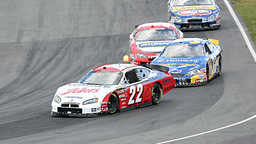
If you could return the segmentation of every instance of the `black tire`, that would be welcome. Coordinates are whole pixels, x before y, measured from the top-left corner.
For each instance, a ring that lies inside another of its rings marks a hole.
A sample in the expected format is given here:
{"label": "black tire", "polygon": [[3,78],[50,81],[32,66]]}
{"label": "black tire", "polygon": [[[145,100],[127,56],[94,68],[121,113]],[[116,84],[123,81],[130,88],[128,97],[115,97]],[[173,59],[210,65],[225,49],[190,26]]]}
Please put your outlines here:
{"label": "black tire", "polygon": [[221,75],[222,62],[222,58],[220,56],[219,59],[219,67],[218,76]]}
{"label": "black tire", "polygon": [[160,103],[163,93],[163,91],[161,87],[158,83],[155,83],[152,88],[152,104],[154,105],[158,105],[156,104]]}
{"label": "black tire", "polygon": [[118,98],[116,94],[112,93],[109,98],[108,105],[108,113],[112,114],[116,112],[118,109],[119,103],[118,102]]}
{"label": "black tire", "polygon": [[209,67],[207,63],[206,70],[206,82],[210,81],[209,80]]}

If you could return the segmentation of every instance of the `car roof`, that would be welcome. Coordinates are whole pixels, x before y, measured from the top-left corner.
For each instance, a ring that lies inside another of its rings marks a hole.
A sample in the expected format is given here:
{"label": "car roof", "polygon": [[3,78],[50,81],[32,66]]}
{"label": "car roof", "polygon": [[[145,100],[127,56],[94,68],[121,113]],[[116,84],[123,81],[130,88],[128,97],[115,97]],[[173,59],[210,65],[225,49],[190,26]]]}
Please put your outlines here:
{"label": "car roof", "polygon": [[154,22],[150,23],[147,23],[139,25],[137,29],[139,30],[140,29],[145,29],[156,28],[154,27],[159,28],[173,28],[176,26],[174,24],[165,22]]}
{"label": "car roof", "polygon": [[132,68],[138,67],[142,67],[137,65],[131,64],[125,64],[119,63],[121,64],[107,64],[99,66],[93,69],[93,71],[100,71],[98,70],[102,71],[100,70],[111,71],[117,71],[121,72],[126,71]]}

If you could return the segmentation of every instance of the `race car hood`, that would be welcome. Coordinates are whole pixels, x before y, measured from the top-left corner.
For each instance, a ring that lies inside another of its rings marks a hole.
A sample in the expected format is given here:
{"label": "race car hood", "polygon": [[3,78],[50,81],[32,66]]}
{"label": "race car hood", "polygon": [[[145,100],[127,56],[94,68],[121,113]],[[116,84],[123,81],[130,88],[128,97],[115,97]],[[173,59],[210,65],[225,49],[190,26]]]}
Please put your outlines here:
{"label": "race car hood", "polygon": [[208,16],[215,12],[219,10],[215,5],[201,5],[197,6],[176,6],[171,8],[170,11],[172,14],[177,16],[184,17],[191,17],[189,16],[197,17]]}
{"label": "race car hood", "polygon": [[169,68],[169,73],[174,74],[185,74],[192,70],[201,69],[205,67],[205,63],[204,58],[172,58],[168,58],[158,57],[152,62],[150,63],[152,64],[161,65],[165,66]]}
{"label": "race car hood", "polygon": [[94,98],[99,98],[99,101],[103,101],[102,100],[105,96],[111,92],[116,89],[117,86],[109,86],[89,85],[78,83],[72,83],[61,87],[57,90],[56,95],[57,95],[61,98],[61,102],[68,102],[73,101],[71,102],[81,103],[85,101],[86,100]]}
{"label": "race car hood", "polygon": [[141,51],[145,52],[149,52],[158,53],[162,52],[162,51],[165,47],[167,45],[172,41],[170,40],[168,41],[142,41],[138,42],[136,41],[137,48]]}

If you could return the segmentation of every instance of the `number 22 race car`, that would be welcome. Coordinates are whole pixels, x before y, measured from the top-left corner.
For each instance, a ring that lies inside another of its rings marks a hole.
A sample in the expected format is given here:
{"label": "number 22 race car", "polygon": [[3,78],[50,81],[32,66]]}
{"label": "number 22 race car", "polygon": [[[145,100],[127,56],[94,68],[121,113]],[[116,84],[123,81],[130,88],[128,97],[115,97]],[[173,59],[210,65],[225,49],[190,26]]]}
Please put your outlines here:
{"label": "number 22 race car", "polygon": [[114,113],[117,111],[150,104],[156,105],[160,102],[162,95],[174,88],[176,83],[172,76],[168,72],[168,68],[161,66],[155,66],[160,70],[155,70],[147,67],[130,64],[107,64],[95,68],[88,73],[77,82],[75,83],[68,84],[59,88],[58,89],[52,101],[52,107],[51,114],[54,115],[81,116],[89,116],[102,113]]}

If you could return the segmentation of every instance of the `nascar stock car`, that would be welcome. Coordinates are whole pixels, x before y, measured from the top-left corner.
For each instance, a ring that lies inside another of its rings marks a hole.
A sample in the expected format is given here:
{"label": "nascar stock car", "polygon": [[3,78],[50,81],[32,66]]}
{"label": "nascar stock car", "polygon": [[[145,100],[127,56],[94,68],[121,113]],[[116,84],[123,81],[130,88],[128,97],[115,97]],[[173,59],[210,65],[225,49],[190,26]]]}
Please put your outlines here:
{"label": "nascar stock car", "polygon": [[173,40],[181,38],[183,38],[183,33],[173,24],[168,23],[164,22],[154,22],[152,23],[147,23],[136,26],[135,30],[130,34],[130,49],[129,54],[130,52],[130,59],[129,57],[130,62],[134,63],[135,64],[146,64],[150,63],[153,59],[157,57],[168,43]]}
{"label": "nascar stock car", "polygon": [[173,41],[165,48],[158,58],[155,59],[151,64],[157,65],[161,65],[169,67],[169,72],[173,77],[176,81],[176,86],[198,86],[203,85],[216,76],[221,75],[222,57],[222,49],[219,45],[219,41],[214,39],[187,38],[183,38],[185,39],[181,39]]}
{"label": "nascar stock car", "polygon": [[89,72],[77,82],[68,84],[59,88],[56,92],[54,96],[51,104],[52,108],[51,113],[54,116],[58,115],[77,116],[90,116],[100,114],[110,114],[122,110],[151,104],[155,105],[159,103],[163,95],[175,87],[176,82],[173,78],[168,72],[168,67],[158,66],[150,66],[156,68],[149,68],[144,66],[140,66],[132,64],[107,64],[95,68]]}
{"label": "nascar stock car", "polygon": [[168,4],[169,9],[168,10],[168,20],[170,23],[174,23],[180,30],[199,30],[212,29],[216,29],[220,28],[221,25],[220,20],[220,10],[218,6],[216,5],[214,0],[169,0],[167,4]]}

